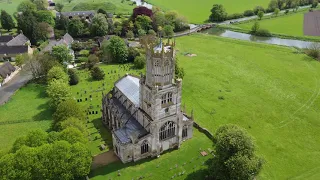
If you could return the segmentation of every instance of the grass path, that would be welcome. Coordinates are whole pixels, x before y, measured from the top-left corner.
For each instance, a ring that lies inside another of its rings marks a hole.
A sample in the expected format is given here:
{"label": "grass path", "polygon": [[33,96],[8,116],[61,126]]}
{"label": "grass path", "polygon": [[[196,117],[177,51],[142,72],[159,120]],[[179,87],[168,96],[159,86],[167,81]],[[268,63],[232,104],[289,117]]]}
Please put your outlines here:
{"label": "grass path", "polygon": [[[288,48],[228,39],[208,35],[198,34],[192,36],[184,37],[177,40],[180,62],[185,69],[186,75],[183,82],[183,100],[186,104],[189,111],[194,107],[196,120],[201,124],[213,132],[221,125],[228,123],[237,124],[245,128],[255,137],[258,148],[258,153],[266,159],[266,164],[260,176],[263,179],[282,179],[293,178],[307,172],[315,167],[319,166],[319,157],[320,140],[317,138],[320,134],[319,128],[320,124],[320,113],[318,109],[320,105],[320,64],[306,56],[302,54],[296,54],[295,50]],[[183,53],[196,53],[197,57],[185,57]],[[315,174],[312,178],[320,178],[320,174]]]}

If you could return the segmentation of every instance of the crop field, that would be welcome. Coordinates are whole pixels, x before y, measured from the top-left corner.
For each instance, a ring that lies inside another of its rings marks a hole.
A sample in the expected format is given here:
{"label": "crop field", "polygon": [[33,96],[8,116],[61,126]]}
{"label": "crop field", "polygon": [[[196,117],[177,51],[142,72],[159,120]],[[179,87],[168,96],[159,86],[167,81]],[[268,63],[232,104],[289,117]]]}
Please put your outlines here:
{"label": "crop field", "polygon": [[114,0],[109,0],[105,1],[101,0],[71,0],[71,2],[64,0],[57,0],[56,3],[60,3],[64,5],[64,7],[62,11],[80,11],[97,10],[100,8],[112,13],[122,13],[127,14],[132,13],[132,9],[136,6],[130,1]]}
{"label": "crop field", "polygon": [[28,131],[38,129],[49,130],[52,118],[52,111],[50,111],[48,103],[48,99],[45,93],[45,87],[41,85],[33,84],[31,83],[17,91],[15,95],[13,95],[10,101],[4,105],[0,106],[0,150],[8,150],[14,142],[16,138],[25,135]]}
{"label": "crop field", "polygon": [[191,0],[149,0],[148,2],[165,10],[174,10],[178,12],[180,14],[186,17],[190,22],[191,23],[202,23],[208,19],[210,15],[210,11],[214,3],[215,4],[223,4],[228,14],[239,13],[243,13],[245,10],[252,9],[256,6],[268,7],[267,6],[270,0],[243,0],[239,1],[229,0],[213,0],[215,1],[207,0],[201,0],[197,1]]}
{"label": "crop field", "polygon": [[[186,73],[183,83],[183,96],[182,100],[186,105],[188,111],[194,108],[196,121],[213,132],[221,125],[229,123],[236,124],[246,129],[255,138],[258,152],[267,161],[260,176],[263,179],[319,179],[320,141],[319,137],[320,113],[319,109],[320,105],[320,63],[306,56],[298,53],[293,48],[289,48],[235,40],[200,34],[189,36],[177,39],[178,54],[181,64],[184,68]],[[198,55],[195,57],[185,56],[186,52]]]}

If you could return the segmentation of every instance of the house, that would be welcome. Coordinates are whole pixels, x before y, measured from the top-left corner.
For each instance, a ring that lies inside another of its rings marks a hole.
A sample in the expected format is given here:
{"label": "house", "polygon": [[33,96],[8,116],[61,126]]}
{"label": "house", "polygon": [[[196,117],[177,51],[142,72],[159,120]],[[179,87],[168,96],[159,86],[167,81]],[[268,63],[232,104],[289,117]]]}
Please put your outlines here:
{"label": "house", "polygon": [[102,121],[105,127],[109,128],[112,133],[113,145],[115,154],[120,158],[123,163],[140,160],[145,158],[158,156],[163,152],[170,149],[179,147],[186,140],[191,138],[193,133],[193,112],[190,118],[181,110],[182,79],[175,79],[174,68],[175,70],[175,51],[174,49],[175,43],[164,45],[161,43],[157,46],[152,46],[147,48],[146,57],[147,61],[146,66],[146,76],[136,77],[131,75],[127,75],[118,80],[114,85],[114,88],[108,94],[103,95],[102,104]]}
{"label": "house", "polygon": [[99,47],[101,47],[104,40],[105,41],[106,40],[107,41],[111,39],[111,37],[116,36],[114,35],[106,35],[106,36],[98,38],[98,43]]}
{"label": "house", "polygon": [[6,62],[0,66],[0,75],[1,79],[0,83],[0,87],[4,84],[8,82],[16,73],[15,74],[16,69],[10,62]]}
{"label": "house", "polygon": [[56,14],[56,18],[60,18],[62,16],[69,17],[67,18],[71,19],[75,17],[84,18],[90,20],[94,17],[95,13],[95,11],[72,11],[70,12],[57,12]]}
{"label": "house", "polygon": [[70,51],[70,53],[73,57],[74,60],[74,52],[71,48],[71,46],[74,41],[73,37],[69,34],[67,33],[59,40],[51,40],[47,46],[43,49],[43,52],[51,52],[54,46],[58,46],[63,45],[67,46]]}
{"label": "house", "polygon": [[25,53],[32,54],[33,52],[32,48],[30,46],[30,42],[28,38],[24,35],[21,33],[15,37],[11,36],[0,36],[0,60],[14,60],[17,55],[23,54]]}

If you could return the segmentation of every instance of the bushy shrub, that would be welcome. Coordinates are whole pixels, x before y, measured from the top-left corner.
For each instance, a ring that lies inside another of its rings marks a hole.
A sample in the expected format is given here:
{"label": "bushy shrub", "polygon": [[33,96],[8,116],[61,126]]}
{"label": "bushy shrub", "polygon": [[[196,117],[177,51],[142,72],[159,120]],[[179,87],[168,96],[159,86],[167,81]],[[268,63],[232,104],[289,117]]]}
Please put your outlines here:
{"label": "bushy shrub", "polygon": [[244,11],[243,15],[246,17],[253,16],[254,15],[254,11],[252,10],[248,10]]}
{"label": "bushy shrub", "polygon": [[266,29],[258,29],[254,34],[258,36],[271,37],[272,36],[270,32]]}
{"label": "bushy shrub", "polygon": [[105,76],[105,75],[104,71],[99,68],[100,67],[94,66],[96,67],[93,67],[91,71],[91,75],[94,80],[103,80]]}
{"label": "bushy shrub", "polygon": [[73,69],[69,69],[68,71],[69,79],[69,85],[74,85],[78,84],[79,80],[79,78],[76,72],[77,71]]}
{"label": "bushy shrub", "polygon": [[227,16],[227,20],[236,19],[245,17],[244,16],[244,14],[238,13],[234,13],[236,14],[231,14]]}
{"label": "bushy shrub", "polygon": [[307,55],[315,59],[319,59],[320,49],[320,45],[318,43],[314,43],[310,45],[311,46],[307,48],[306,53]]}
{"label": "bushy shrub", "polygon": [[128,50],[128,62],[133,62],[136,57],[140,55],[140,53],[137,48],[131,47],[129,47]]}
{"label": "bushy shrub", "polygon": [[256,6],[253,11],[255,12],[253,13],[257,15],[259,11],[265,12],[265,9],[264,8],[260,6]]}
{"label": "bushy shrub", "polygon": [[142,56],[137,56],[136,58],[135,56],[134,63],[134,64],[137,69],[141,69],[144,68],[144,67],[146,63],[146,61],[144,57]]}

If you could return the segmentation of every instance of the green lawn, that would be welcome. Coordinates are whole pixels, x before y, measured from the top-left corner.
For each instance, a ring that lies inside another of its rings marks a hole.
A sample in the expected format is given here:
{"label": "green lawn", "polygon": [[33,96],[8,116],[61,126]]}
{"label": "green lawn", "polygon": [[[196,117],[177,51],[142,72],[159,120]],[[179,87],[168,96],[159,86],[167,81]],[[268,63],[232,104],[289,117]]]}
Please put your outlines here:
{"label": "green lawn", "polygon": [[0,106],[0,150],[8,150],[11,146],[15,140],[17,138],[26,134],[28,131],[38,129],[48,130],[49,129],[52,117],[51,115],[52,113],[49,109],[48,102],[48,98],[46,98],[44,86],[39,85],[31,83],[17,91],[15,95],[13,95],[11,99],[7,104]]}
{"label": "green lawn", "polygon": [[[300,12],[291,14],[277,17],[268,19],[264,19],[260,21],[259,20],[260,26],[260,28],[266,29],[270,31],[271,33],[287,35],[294,36],[301,36],[313,38],[317,38],[318,37],[304,36],[303,28],[304,16],[304,14],[308,12],[306,11],[302,11]],[[252,20],[251,22],[234,25],[243,29],[250,30],[254,23]]]}
{"label": "green lawn", "polygon": [[132,13],[132,9],[136,6],[134,4],[133,6],[131,1],[113,0],[105,0],[107,1],[101,0],[72,0],[70,4],[67,0],[58,0],[54,2],[57,3],[62,3],[64,6],[63,11],[80,11],[97,10],[100,8],[112,13],[126,13],[124,14]]}
{"label": "green lawn", "polygon": [[0,0],[0,10],[4,10],[13,15],[13,12],[14,14],[17,10],[17,6],[24,0]]}
{"label": "green lawn", "polygon": [[201,0],[197,1],[193,0],[148,0],[148,2],[165,10],[174,10],[183,15],[192,23],[202,23],[208,19],[210,15],[210,11],[214,3],[215,4],[220,4],[224,5],[225,8],[228,13],[228,14],[239,13],[243,13],[245,10],[252,9],[256,6],[261,5],[259,6],[267,7],[269,0],[243,0],[239,1],[231,0]]}
{"label": "green lawn", "polygon": [[[210,154],[204,157],[200,155],[200,148],[207,151],[208,147],[212,149],[212,142],[204,135],[198,131],[199,130],[194,129],[194,135],[192,139],[188,140],[182,144],[179,150],[174,150],[163,154],[159,157],[161,158],[142,160],[135,163],[123,164],[120,162],[114,163],[109,165],[92,171],[90,175],[90,179],[94,180],[123,179],[137,179],[142,176],[144,176],[143,180],[144,179],[171,179],[171,177],[175,175],[175,179],[204,179],[202,175],[200,170],[206,168],[206,164],[208,159],[213,157]],[[120,172],[121,176],[118,176],[118,169]],[[184,174],[179,176],[182,171]]]}
{"label": "green lawn", "polygon": [[101,144],[107,144],[106,149],[103,151],[108,151],[112,146],[112,139],[110,131],[103,126],[101,122],[101,116],[102,92],[106,93],[112,89],[115,81],[116,81],[127,73],[139,75],[140,71],[133,69],[131,64],[121,65],[105,65],[103,64],[99,66],[104,70],[106,75],[105,80],[99,81],[93,81],[88,70],[79,70],[78,73],[80,80],[79,85],[71,86],[73,94],[77,101],[81,100],[80,104],[84,106],[86,110],[90,111],[92,113],[87,114],[88,120],[87,126],[89,134],[89,147],[93,156],[103,152],[99,149]]}
{"label": "green lawn", "polygon": [[[236,124],[247,129],[256,140],[258,154],[265,158],[266,163],[260,177],[264,179],[319,179],[320,141],[319,137],[320,115],[319,109],[320,105],[320,63],[304,55],[296,53],[294,49],[283,47],[241,41],[200,34],[189,36],[177,39],[178,54],[181,64],[185,69],[186,74],[183,83],[183,100],[189,112],[194,107],[196,121],[213,132],[221,125],[229,123]],[[198,57],[185,57],[184,53],[195,53]]]}

